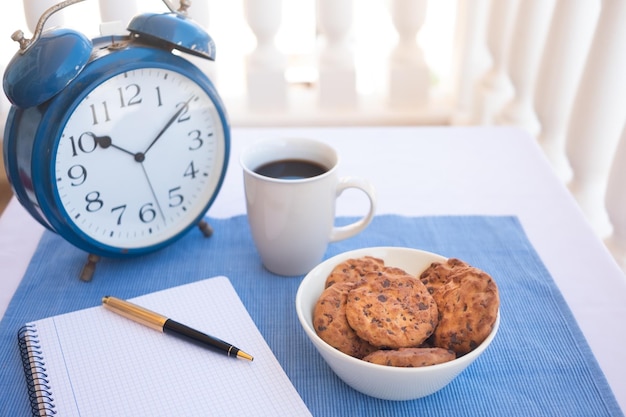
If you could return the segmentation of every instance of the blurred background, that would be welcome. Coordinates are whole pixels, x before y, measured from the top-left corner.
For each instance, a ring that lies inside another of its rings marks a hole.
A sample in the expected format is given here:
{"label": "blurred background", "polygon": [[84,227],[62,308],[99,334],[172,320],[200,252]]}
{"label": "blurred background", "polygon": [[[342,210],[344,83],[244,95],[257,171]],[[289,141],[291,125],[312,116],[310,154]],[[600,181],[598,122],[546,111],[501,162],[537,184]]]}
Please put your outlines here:
{"label": "blurred background", "polygon": [[[557,175],[568,188],[600,238],[612,240],[626,256],[626,134],[626,85],[623,81],[626,65],[626,1],[618,0],[193,0],[188,14],[208,31],[217,45],[216,62],[191,58],[212,79],[225,103],[231,124],[238,127],[411,125],[418,126],[500,125],[523,129],[537,141]],[[163,0],[86,0],[55,13],[45,27],[63,26],[76,29],[91,37],[125,33],[126,24],[139,13],[169,11]],[[0,68],[2,72],[18,48],[10,35],[19,28],[30,38],[41,14],[58,0],[14,0],[4,3],[0,21]],[[0,100],[0,132],[10,108],[4,96]],[[6,201],[6,178],[0,180],[0,205]]]}
{"label": "blurred background", "polygon": [[[195,20],[205,25],[217,44],[217,64],[202,63],[226,102],[233,125],[291,125],[296,124],[319,125],[388,123],[393,124],[439,124],[445,122],[444,110],[430,110],[428,115],[408,111],[394,115],[378,104],[385,96],[385,74],[391,49],[398,41],[399,35],[393,25],[388,2],[379,0],[364,0],[345,2],[348,6],[329,2],[328,7],[337,7],[338,16],[344,22],[337,25],[327,19],[330,25],[335,24],[339,43],[345,42],[355,69],[355,87],[361,109],[356,107],[344,112],[320,112],[316,105],[319,76],[318,65],[323,41],[318,23],[318,12],[315,0],[252,1],[260,14],[270,14],[266,22],[256,22],[260,34],[269,25],[278,55],[277,64],[283,66],[285,80],[288,85],[287,100],[292,112],[272,108],[272,99],[267,105],[250,106],[247,100],[246,61],[259,44],[246,15],[246,3],[242,0],[217,1],[209,0],[194,0],[189,11]],[[440,0],[421,5],[415,16],[414,32],[410,36],[422,50],[429,69],[429,81],[438,101],[449,100],[452,47],[456,18],[456,0]],[[46,27],[63,26],[78,30],[92,38],[100,35],[100,24],[103,18],[117,15],[126,24],[128,19],[139,13],[168,11],[161,0],[87,0],[66,8],[52,17]],[[39,17],[45,9],[57,3],[53,0],[7,1],[0,17],[0,69],[4,69],[19,47],[11,38],[11,34],[19,28],[30,38]],[[0,173],[0,211],[11,196],[3,168]],[[0,124],[3,128],[10,104],[4,96],[0,99]]]}

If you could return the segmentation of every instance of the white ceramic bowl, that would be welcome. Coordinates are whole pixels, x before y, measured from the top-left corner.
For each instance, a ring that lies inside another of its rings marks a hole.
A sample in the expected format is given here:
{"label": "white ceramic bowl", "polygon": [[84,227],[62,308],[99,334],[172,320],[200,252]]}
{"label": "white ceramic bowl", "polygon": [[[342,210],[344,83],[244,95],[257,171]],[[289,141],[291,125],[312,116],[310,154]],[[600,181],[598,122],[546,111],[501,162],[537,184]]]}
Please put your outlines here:
{"label": "white ceramic bowl", "polygon": [[345,260],[368,255],[383,259],[386,265],[402,268],[409,273],[416,275],[435,261],[443,261],[447,259],[437,254],[414,249],[397,247],[372,247],[346,252],[331,258],[318,265],[305,276],[299,287],[296,297],[296,311],[302,327],[316,348],[331,368],[343,381],[356,390],[372,397],[389,400],[412,400],[429,395],[443,388],[483,353],[496,335],[500,320],[499,312],[492,332],[484,342],[468,354],[449,362],[425,367],[405,368],[377,365],[360,360],[343,353],[324,342],[315,332],[312,319],[314,307],[323,289],[327,277],[335,266]]}

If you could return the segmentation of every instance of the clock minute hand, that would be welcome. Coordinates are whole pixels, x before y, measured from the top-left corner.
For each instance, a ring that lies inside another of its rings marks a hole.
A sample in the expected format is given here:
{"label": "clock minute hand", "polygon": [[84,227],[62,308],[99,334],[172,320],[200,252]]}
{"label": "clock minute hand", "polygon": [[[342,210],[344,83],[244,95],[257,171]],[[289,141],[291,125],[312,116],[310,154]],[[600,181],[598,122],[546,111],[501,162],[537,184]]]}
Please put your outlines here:
{"label": "clock minute hand", "polygon": [[151,148],[161,137],[165,132],[182,113],[187,107],[190,102],[195,96],[193,94],[177,111],[168,121],[164,127],[161,130],[150,144],[143,153],[145,155]]}

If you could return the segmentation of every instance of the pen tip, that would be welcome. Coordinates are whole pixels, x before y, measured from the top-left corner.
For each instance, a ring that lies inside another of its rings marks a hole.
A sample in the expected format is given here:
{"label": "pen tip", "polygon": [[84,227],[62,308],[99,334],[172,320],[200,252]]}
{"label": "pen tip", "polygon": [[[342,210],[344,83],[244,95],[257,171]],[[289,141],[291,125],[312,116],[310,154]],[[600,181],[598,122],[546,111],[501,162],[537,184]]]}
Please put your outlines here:
{"label": "pen tip", "polygon": [[237,357],[251,361],[253,361],[254,357],[249,354],[240,350],[237,353]]}

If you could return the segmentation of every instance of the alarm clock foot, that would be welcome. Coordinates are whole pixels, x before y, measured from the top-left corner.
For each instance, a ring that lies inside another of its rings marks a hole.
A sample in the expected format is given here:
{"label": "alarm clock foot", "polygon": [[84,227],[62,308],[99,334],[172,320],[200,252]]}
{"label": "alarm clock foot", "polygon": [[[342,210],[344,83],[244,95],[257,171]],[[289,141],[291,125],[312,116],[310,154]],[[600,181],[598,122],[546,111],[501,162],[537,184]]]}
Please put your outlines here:
{"label": "alarm clock foot", "polygon": [[205,220],[201,220],[198,224],[198,226],[204,237],[211,237],[213,233],[213,229],[212,228]]}
{"label": "alarm clock foot", "polygon": [[90,282],[92,279],[95,272],[96,264],[100,261],[100,256],[92,254],[89,254],[86,263],[83,268],[80,275],[80,280],[84,282]]}

